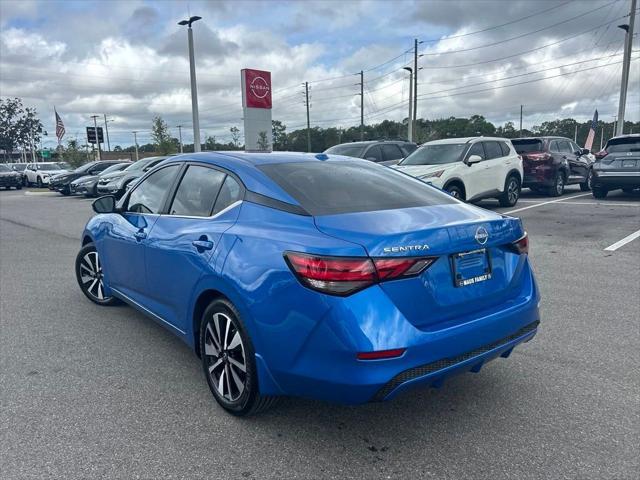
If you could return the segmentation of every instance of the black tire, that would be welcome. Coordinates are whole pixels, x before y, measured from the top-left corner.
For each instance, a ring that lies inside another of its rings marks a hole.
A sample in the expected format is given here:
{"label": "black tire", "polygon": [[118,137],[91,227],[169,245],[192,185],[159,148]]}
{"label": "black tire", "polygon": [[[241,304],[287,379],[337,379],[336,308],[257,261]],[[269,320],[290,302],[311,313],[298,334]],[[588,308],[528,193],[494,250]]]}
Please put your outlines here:
{"label": "black tire", "polygon": [[516,175],[511,175],[507,177],[505,183],[504,192],[498,199],[501,207],[510,207],[515,206],[520,196],[521,188],[520,181]]}
{"label": "black tire", "polygon": [[104,296],[104,290],[103,275],[98,253],[93,243],[88,243],[80,249],[76,258],[75,267],[77,282],[85,296],[90,300],[98,305],[107,306],[115,305],[121,303],[118,299],[112,296]]}
{"label": "black tire", "polygon": [[23,179],[23,186],[28,187],[29,187],[29,184],[28,177],[25,175]]}
{"label": "black tire", "polygon": [[452,196],[457,199],[463,201],[465,201],[465,196],[464,192],[461,187],[460,188],[457,184],[453,184],[446,187],[445,190],[446,191]]}
{"label": "black tire", "polygon": [[563,172],[558,171],[555,177],[553,186],[549,187],[548,191],[548,195],[554,197],[561,196],[564,192],[565,184],[565,180]]}
{"label": "black tire", "polygon": [[592,187],[592,193],[594,198],[598,199],[602,199],[606,198],[608,191],[609,190],[603,187]]}
{"label": "black tire", "polygon": [[635,188],[623,188],[622,191],[627,194],[631,194],[634,193]]}
{"label": "black tire", "polygon": [[[251,340],[236,308],[227,299],[216,299],[208,306],[201,319],[199,340],[203,371],[212,394],[220,406],[233,415],[244,416],[255,414],[268,409],[276,403],[279,397],[261,395],[259,391],[255,353]],[[223,336],[222,331],[228,332]]]}
{"label": "black tire", "polygon": [[16,187],[17,190],[21,190],[23,188],[22,185],[23,184],[17,184]]}
{"label": "black tire", "polygon": [[70,187],[66,186],[68,187],[63,187],[63,188],[60,192],[61,194],[65,196],[69,196],[71,194],[70,189]]}
{"label": "black tire", "polygon": [[39,188],[43,188],[43,184],[41,178],[39,177],[37,177],[36,182],[37,187]]}
{"label": "black tire", "polygon": [[590,191],[592,187],[592,183],[593,173],[591,168],[590,168],[587,175],[585,182],[580,183],[580,187],[581,191]]}

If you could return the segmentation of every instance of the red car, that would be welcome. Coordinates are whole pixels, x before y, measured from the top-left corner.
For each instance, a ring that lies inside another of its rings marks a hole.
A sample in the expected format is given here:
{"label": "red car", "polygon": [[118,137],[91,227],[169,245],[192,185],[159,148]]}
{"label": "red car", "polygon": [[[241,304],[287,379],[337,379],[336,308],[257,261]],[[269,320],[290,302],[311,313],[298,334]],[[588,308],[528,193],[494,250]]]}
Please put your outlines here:
{"label": "red car", "polygon": [[575,142],[567,138],[561,137],[542,136],[526,138],[513,139],[512,143],[516,150],[523,160],[524,179],[522,186],[527,187],[537,192],[544,192],[551,196],[559,196],[563,194],[566,185],[579,184],[582,191],[587,191],[591,190],[592,170],[592,161],[589,157],[589,150],[580,148]]}

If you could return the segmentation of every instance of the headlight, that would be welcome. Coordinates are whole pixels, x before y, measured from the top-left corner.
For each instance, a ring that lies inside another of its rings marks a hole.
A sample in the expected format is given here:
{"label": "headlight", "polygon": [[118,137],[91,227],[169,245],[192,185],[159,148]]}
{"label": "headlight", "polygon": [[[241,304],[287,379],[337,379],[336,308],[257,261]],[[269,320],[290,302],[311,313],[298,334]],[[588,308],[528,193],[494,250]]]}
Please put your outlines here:
{"label": "headlight", "polygon": [[435,177],[439,178],[444,172],[444,170],[440,170],[438,171],[432,172],[428,174],[423,175],[419,175],[418,178],[422,179]]}

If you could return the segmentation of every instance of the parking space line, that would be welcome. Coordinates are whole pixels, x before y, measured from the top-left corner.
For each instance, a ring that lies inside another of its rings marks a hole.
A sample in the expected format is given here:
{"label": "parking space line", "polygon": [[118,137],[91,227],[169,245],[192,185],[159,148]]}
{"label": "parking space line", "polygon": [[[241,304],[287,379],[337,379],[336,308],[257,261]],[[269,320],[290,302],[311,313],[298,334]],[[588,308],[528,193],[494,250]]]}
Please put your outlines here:
{"label": "parking space line", "polygon": [[507,211],[502,213],[506,214],[510,214],[538,207],[550,204],[561,202],[565,200],[587,196],[592,194],[590,193],[582,193],[584,194],[579,194],[568,197],[561,198],[554,200],[544,202],[513,210]]}
{"label": "parking space line", "polygon": [[630,242],[640,237],[640,230],[637,231],[627,236],[615,243],[609,246],[604,249],[606,251],[615,251]]}

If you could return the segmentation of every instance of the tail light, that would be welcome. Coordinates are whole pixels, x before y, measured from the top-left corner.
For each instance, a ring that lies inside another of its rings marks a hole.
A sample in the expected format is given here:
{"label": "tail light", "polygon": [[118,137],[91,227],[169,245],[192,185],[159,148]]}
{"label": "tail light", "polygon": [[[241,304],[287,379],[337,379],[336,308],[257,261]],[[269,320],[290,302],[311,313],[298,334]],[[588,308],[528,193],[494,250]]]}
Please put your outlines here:
{"label": "tail light", "polygon": [[521,238],[509,245],[510,249],[515,253],[520,254],[528,254],[529,250],[529,242],[528,235],[525,231],[525,234]]}
{"label": "tail light", "polygon": [[596,159],[601,159],[605,157],[609,153],[604,149],[594,154]]}
{"label": "tail light", "polygon": [[543,153],[545,152],[541,153],[530,153],[526,154],[524,158],[535,162],[543,162],[548,161],[552,159],[552,156],[548,153]]}
{"label": "tail light", "polygon": [[289,266],[301,283],[309,288],[329,294],[343,296],[349,295],[379,282],[414,276],[419,274],[434,262],[436,258],[380,258],[358,257],[337,257],[314,255],[295,252],[285,252],[284,256]]}

